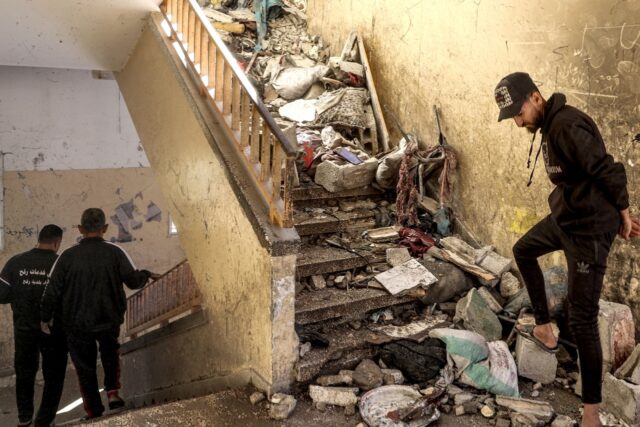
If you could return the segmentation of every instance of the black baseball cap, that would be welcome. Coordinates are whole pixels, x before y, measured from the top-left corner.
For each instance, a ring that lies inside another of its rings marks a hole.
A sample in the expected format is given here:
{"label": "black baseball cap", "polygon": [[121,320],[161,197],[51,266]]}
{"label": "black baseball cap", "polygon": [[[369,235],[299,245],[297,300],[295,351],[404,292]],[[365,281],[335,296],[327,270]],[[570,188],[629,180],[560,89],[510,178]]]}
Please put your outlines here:
{"label": "black baseball cap", "polygon": [[515,72],[504,77],[495,88],[495,99],[500,111],[498,121],[514,117],[519,113],[530,92],[539,91],[529,74],[522,72]]}

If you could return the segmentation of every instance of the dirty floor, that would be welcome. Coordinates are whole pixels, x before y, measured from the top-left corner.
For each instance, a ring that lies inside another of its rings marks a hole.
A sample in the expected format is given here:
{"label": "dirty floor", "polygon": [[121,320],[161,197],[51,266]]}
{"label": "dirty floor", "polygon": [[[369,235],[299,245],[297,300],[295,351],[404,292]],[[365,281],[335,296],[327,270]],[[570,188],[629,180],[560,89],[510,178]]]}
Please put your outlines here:
{"label": "dirty floor", "polygon": [[[330,407],[322,412],[313,407],[308,397],[298,396],[298,404],[291,417],[282,423],[268,419],[267,405],[265,401],[252,406],[247,398],[253,390],[245,389],[224,391],[202,397],[108,415],[92,422],[78,423],[83,411],[80,405],[70,412],[58,416],[56,420],[58,426],[69,425],[89,425],[95,427],[143,427],[204,426],[228,427],[241,425],[245,427],[280,426],[318,426],[355,427],[361,420],[359,414],[352,416],[345,416],[342,408]],[[575,419],[579,416],[579,399],[573,393],[557,387],[547,386],[541,393],[540,399],[548,400],[558,413],[568,415]],[[0,426],[16,425],[17,420],[12,387],[0,389]],[[453,427],[458,426],[471,426],[476,427],[493,426],[492,420],[488,420],[479,415],[467,415],[458,417],[452,414],[443,414],[437,426]],[[69,381],[65,390],[61,408],[78,398],[76,381]],[[531,384],[522,384],[522,397],[530,397]]]}

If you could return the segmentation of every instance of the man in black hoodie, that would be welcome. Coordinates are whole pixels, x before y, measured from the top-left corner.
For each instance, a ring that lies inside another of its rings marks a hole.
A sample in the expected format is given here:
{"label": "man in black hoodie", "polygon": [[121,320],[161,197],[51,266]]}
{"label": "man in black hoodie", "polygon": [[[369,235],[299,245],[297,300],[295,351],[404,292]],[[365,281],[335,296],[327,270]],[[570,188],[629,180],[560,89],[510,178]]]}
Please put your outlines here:
{"label": "man in black hoodie", "polygon": [[41,330],[39,306],[42,295],[48,280],[47,275],[55,261],[64,231],[56,225],[50,224],[43,227],[38,236],[38,243],[35,248],[11,258],[0,272],[0,304],[10,303],[12,308],[15,346],[16,400],[18,410],[19,426],[29,426],[32,422],[34,411],[34,385],[39,363],[39,356],[42,355],[42,369],[45,383],[41,403],[35,421],[35,426],[49,426],[54,420],[62,393],[67,362],[67,352],[65,338],[58,323],[52,327],[49,335],[45,335]]}
{"label": "man in black hoodie", "polygon": [[584,409],[582,426],[600,426],[598,412],[601,399],[602,365],[602,352],[597,323],[600,297],[608,253],[616,234],[625,239],[640,236],[640,222],[630,217],[626,175],[623,165],[615,162],[607,152],[597,126],[591,118],[583,112],[567,104],[564,94],[555,93],[546,101],[528,74],[517,72],[503,78],[495,89],[495,99],[500,109],[498,121],[513,117],[518,127],[526,127],[533,135],[529,152],[530,158],[537,130],[541,130],[542,139],[529,180],[530,186],[538,156],[542,151],[547,174],[555,187],[549,197],[551,214],[530,229],[514,246],[513,253],[531,299],[536,323],[536,327],[520,332],[548,352],[557,352],[557,339],[552,332],[543,276],[537,258],[553,251],[564,250],[568,265],[568,287],[569,325],[577,345],[580,357]]}
{"label": "man in black hoodie", "polygon": [[84,237],[78,244],[64,251],[51,269],[49,284],[44,291],[41,307],[41,321],[49,323],[55,311],[60,306],[60,316],[67,336],[69,351],[78,376],[87,419],[102,416],[104,409],[99,393],[96,370],[97,342],[105,375],[105,385],[110,409],[120,408],[125,404],[118,394],[120,388],[119,347],[118,339],[126,308],[126,299],[123,283],[131,289],[143,288],[149,279],[159,277],[146,270],[137,270],[126,252],[118,246],[104,240],[103,236],[107,229],[104,212],[97,208],[89,208],[83,212],[79,229]]}

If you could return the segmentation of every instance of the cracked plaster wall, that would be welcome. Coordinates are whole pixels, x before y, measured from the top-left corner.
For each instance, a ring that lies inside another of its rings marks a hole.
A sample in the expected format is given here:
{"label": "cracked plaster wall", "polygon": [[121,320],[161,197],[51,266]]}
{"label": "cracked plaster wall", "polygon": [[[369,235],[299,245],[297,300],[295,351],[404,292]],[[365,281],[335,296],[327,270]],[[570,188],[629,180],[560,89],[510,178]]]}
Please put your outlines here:
{"label": "cracked plaster wall", "polygon": [[[389,0],[309,0],[308,13],[311,32],[319,34],[330,44],[334,55],[339,54],[348,32],[355,28],[363,35],[380,98],[400,119],[404,128],[415,133],[428,145],[437,141],[432,105],[439,105],[446,137],[459,154],[458,180],[454,206],[457,212],[483,242],[494,244],[502,254],[510,256],[513,243],[533,224],[548,214],[547,195],[552,191],[541,158],[531,187],[525,187],[529,173],[525,166],[531,136],[510,121],[498,124],[493,92],[499,79],[510,72],[523,70],[530,72],[546,98],[556,91],[565,92],[569,103],[588,112],[598,123],[610,153],[625,165],[628,177],[632,211],[639,215],[640,149],[640,1],[575,0],[530,2],[474,0],[395,1]],[[606,298],[631,304],[636,318],[640,318],[640,240],[630,243],[617,240],[612,250],[604,293]],[[562,255],[547,256],[545,264],[563,263]]]}
{"label": "cracked plaster wall", "polygon": [[[182,231],[181,238],[194,274],[204,297],[209,321],[206,327],[196,332],[200,337],[196,351],[184,351],[177,347],[173,357],[185,364],[191,380],[223,378],[230,384],[251,381],[258,387],[268,389],[286,387],[292,374],[292,357],[296,354],[293,327],[293,286],[292,259],[273,258],[258,237],[245,210],[233,190],[230,173],[217,152],[212,147],[215,143],[203,128],[180,74],[175,68],[176,55],[167,51],[156,23],[150,19],[128,64],[118,76],[118,81],[155,174],[168,200],[177,225]],[[145,364],[144,358],[149,356],[132,355],[128,363]],[[190,380],[180,373],[173,385]],[[148,384],[138,384],[140,388],[153,387],[151,380]]]}
{"label": "cracked plaster wall", "polygon": [[[128,225],[132,241],[120,243],[129,253],[138,267],[163,272],[185,258],[178,237],[168,235],[168,209],[150,168],[115,81],[92,79],[90,71],[42,69],[19,67],[0,67],[0,151],[4,152],[5,170],[3,175],[5,248],[0,253],[0,266],[15,254],[28,250],[35,245],[40,227],[49,223],[55,223],[66,229],[62,249],[74,244],[79,235],[76,226],[84,209],[91,206],[102,207],[109,218],[120,204],[132,202],[131,221]],[[0,313],[0,374],[11,372],[13,364],[13,333],[10,306],[1,305]],[[164,213],[147,222],[144,217],[151,201]],[[118,226],[109,219],[110,226],[106,239],[118,238]]]}

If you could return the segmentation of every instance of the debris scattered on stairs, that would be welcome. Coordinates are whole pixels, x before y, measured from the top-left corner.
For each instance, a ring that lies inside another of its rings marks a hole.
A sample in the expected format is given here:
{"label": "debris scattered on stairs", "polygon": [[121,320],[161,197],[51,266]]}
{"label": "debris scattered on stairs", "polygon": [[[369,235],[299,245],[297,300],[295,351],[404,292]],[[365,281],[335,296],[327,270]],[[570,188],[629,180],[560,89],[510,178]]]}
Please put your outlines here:
{"label": "debris scattered on stairs", "polygon": [[[576,350],[566,329],[567,272],[558,266],[544,271],[548,303],[563,345],[557,354],[543,352],[525,337],[514,333],[514,325],[532,321],[523,311],[531,310],[531,302],[511,259],[490,246],[482,246],[465,232],[451,207],[458,164],[453,141],[449,142],[442,131],[440,111],[434,105],[433,118],[438,130],[438,138],[427,142],[403,130],[399,120],[379,101],[365,46],[366,40],[353,31],[338,50],[332,49],[318,36],[307,33],[306,0],[248,0],[235,2],[213,1],[204,11],[221,35],[280,126],[288,129],[298,146],[296,190],[313,195],[295,206],[294,218],[302,243],[296,278],[296,329],[300,342],[296,377],[305,387],[317,407],[338,406],[351,416],[357,408],[367,425],[430,425],[443,413],[464,417],[474,414],[490,419],[496,426],[541,425],[573,425],[573,418],[556,415],[549,404],[537,399],[544,394],[544,387],[581,390]],[[620,416],[624,422],[637,425],[640,405],[640,347],[635,348],[633,319],[627,307],[602,301],[599,318],[605,377],[604,410]],[[275,394],[268,401],[270,416],[284,420],[295,408],[295,397]],[[392,141],[384,115],[393,120],[401,138]],[[250,400],[255,404],[261,400],[257,395]]]}

